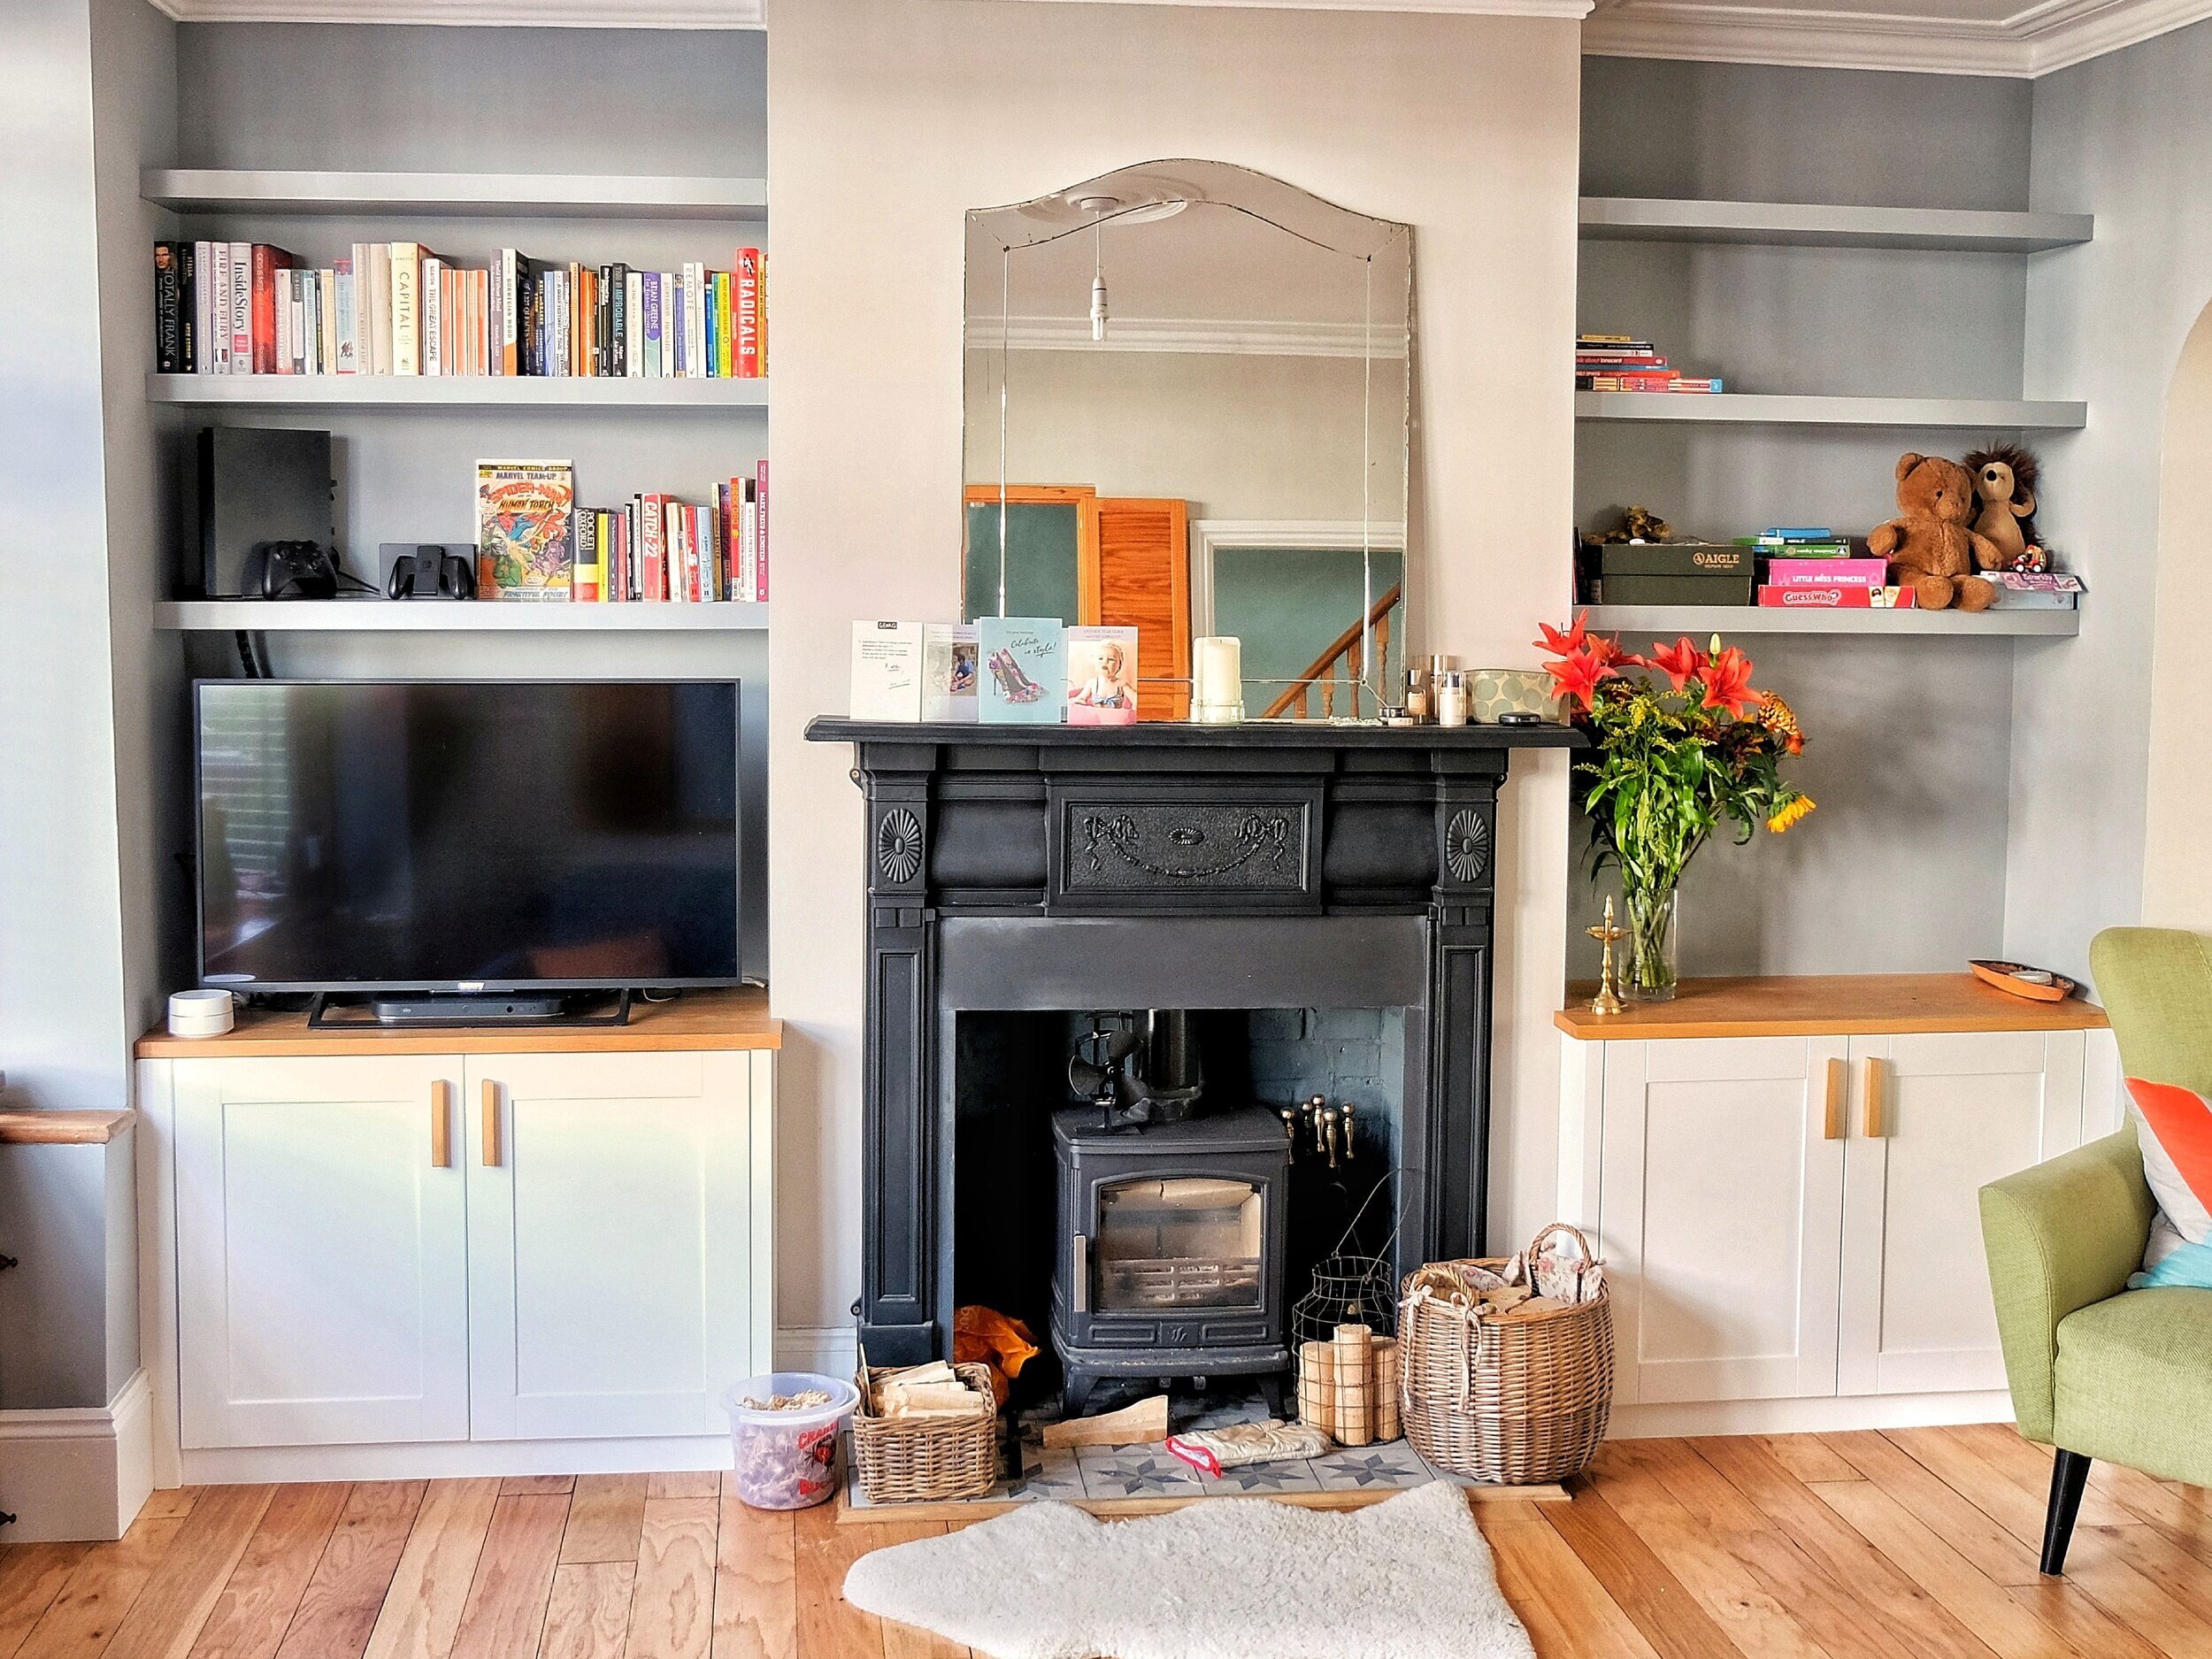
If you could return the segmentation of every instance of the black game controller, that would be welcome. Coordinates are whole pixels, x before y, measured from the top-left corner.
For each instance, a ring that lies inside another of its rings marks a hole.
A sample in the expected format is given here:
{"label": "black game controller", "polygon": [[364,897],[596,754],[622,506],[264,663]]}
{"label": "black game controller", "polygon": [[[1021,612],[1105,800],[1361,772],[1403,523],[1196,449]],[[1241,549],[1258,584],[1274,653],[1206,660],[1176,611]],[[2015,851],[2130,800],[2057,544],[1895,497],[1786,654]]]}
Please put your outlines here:
{"label": "black game controller", "polygon": [[413,554],[399,557],[393,564],[387,582],[386,593],[388,599],[473,599],[477,594],[473,563],[464,556],[446,553],[436,544],[420,544]]}
{"label": "black game controller", "polygon": [[247,592],[269,600],[288,599],[327,600],[336,597],[340,586],[340,574],[334,553],[312,541],[286,541],[257,545],[246,557],[242,585]]}

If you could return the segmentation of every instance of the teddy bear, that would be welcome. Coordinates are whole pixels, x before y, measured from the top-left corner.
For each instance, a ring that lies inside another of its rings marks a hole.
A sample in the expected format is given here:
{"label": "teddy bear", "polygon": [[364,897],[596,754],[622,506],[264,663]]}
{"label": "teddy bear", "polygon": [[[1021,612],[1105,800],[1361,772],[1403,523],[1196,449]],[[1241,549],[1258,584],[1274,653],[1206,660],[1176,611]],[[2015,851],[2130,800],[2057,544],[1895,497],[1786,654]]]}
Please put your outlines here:
{"label": "teddy bear", "polygon": [[1970,454],[1963,463],[1973,477],[1981,508],[1973,527],[1997,545],[2007,567],[2018,570],[2039,567],[2034,554],[2039,539],[2032,518],[2037,507],[2038,464],[2032,455],[2013,445],[2002,444]]}
{"label": "teddy bear", "polygon": [[1977,501],[1974,475],[1955,461],[1908,452],[1896,465],[1896,498],[1902,515],[1875,528],[1867,539],[1870,554],[1891,561],[1893,579],[1912,587],[1919,608],[1943,609],[1956,603],[1962,611],[1979,611],[1993,603],[1996,587],[1974,572],[1998,568],[2004,561],[1997,544],[1969,526]]}

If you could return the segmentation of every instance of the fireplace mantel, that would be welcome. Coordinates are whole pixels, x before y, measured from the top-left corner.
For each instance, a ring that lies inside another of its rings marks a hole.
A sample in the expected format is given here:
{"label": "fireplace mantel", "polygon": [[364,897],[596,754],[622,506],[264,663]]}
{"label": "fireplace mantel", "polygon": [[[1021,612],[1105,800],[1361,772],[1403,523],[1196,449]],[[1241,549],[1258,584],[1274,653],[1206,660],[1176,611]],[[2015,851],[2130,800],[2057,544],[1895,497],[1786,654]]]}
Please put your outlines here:
{"label": "fireplace mantel", "polygon": [[1480,1251],[1486,1198],[1494,839],[1497,795],[1512,749],[1580,747],[1580,735],[1564,726],[1379,728],[1308,722],[1213,726],[1165,722],[1113,727],[876,723],[819,716],[805,730],[810,741],[852,743],[866,804],[863,1332],[872,1362],[899,1363],[944,1354],[953,1312],[951,1073],[955,1020],[968,1010],[1401,1006],[1408,1010],[1400,1248],[1409,1261]]}

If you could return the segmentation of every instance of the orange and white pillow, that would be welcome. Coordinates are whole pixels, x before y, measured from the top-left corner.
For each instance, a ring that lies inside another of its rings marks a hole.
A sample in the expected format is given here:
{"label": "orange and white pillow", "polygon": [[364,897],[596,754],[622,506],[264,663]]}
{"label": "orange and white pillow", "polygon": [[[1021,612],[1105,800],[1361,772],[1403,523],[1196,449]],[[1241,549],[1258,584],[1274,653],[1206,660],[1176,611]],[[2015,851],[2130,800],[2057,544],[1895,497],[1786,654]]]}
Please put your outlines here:
{"label": "orange and white pillow", "polygon": [[2185,1243],[2201,1245],[2212,1242],[2212,1102],[2186,1087],[2131,1078],[2126,1082],[2137,1111],[2139,1141],[2147,1179],[2162,1212],[2154,1219],[2145,1256],[2145,1268],[2154,1268]]}

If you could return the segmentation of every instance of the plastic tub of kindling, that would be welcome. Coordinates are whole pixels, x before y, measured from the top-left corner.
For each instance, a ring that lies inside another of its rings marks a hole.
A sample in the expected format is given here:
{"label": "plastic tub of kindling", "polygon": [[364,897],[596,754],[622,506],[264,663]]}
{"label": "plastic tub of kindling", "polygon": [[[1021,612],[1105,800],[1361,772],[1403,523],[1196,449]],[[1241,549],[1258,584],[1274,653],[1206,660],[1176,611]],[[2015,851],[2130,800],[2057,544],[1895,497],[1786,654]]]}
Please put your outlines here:
{"label": "plastic tub of kindling", "polygon": [[[834,1491],[836,1443],[840,1424],[859,1403],[858,1389],[849,1380],[819,1374],[777,1372],[751,1378],[731,1387],[723,1401],[732,1423],[736,1494],[749,1507],[768,1510],[789,1510],[815,1506],[827,1500]],[[766,1402],[776,1397],[790,1398],[817,1390],[829,1396],[826,1404],[770,1409]]]}

